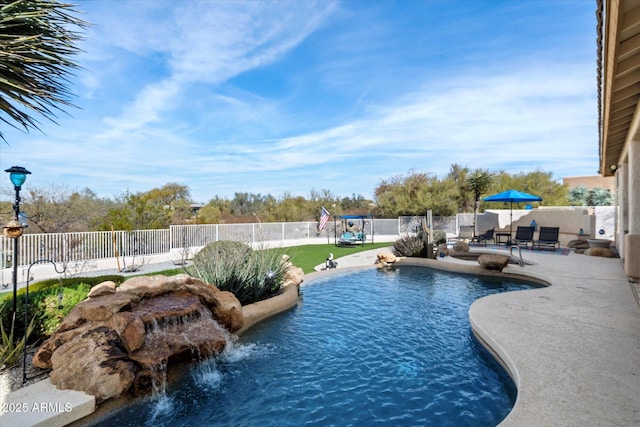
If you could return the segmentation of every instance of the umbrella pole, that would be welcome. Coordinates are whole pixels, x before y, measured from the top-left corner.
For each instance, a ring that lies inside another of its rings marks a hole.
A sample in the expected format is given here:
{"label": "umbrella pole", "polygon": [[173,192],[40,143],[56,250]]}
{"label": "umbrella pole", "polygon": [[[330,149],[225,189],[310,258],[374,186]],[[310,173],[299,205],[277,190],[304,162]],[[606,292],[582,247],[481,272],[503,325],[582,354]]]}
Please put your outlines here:
{"label": "umbrella pole", "polygon": [[513,245],[512,236],[512,206],[513,202],[511,200],[510,205],[510,232],[509,241],[509,245]]}

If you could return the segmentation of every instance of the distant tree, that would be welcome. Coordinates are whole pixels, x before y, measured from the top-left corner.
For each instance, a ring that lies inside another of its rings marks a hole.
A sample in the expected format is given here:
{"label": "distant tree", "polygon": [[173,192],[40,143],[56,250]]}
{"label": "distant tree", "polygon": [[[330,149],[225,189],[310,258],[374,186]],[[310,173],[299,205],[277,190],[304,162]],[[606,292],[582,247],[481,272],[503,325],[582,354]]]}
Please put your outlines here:
{"label": "distant tree", "polygon": [[[71,71],[80,67],[71,58],[80,51],[75,44],[82,38],[79,31],[89,24],[73,16],[73,6],[52,0],[3,1],[0,10],[0,87],[0,111],[5,114],[0,115],[1,121],[13,127],[26,131],[38,128],[38,121],[31,113],[36,113],[55,122],[55,110],[62,111],[62,107],[73,106],[69,100],[70,92],[67,86]],[[4,139],[4,133],[0,132],[0,138]]]}
{"label": "distant tree", "polygon": [[243,192],[244,193],[237,193],[234,194],[234,198],[230,202],[229,207],[231,215],[238,219],[238,222],[255,222],[255,215],[259,215],[264,209],[270,196],[264,196],[260,194]]}
{"label": "distant tree", "polygon": [[209,224],[224,223],[224,218],[228,218],[230,214],[229,200],[218,197],[213,198],[207,204],[198,211],[198,223],[203,224]]}
{"label": "distant tree", "polygon": [[473,195],[474,199],[474,230],[476,225],[480,206],[480,199],[483,194],[485,194],[490,187],[492,182],[491,174],[487,170],[477,169],[467,178],[467,187]]}
{"label": "distant tree", "polygon": [[169,207],[174,207],[173,205],[178,202],[191,202],[191,197],[190,192],[187,186],[175,183],[167,183],[160,188],[156,188],[146,192],[147,197],[155,201],[159,204],[162,204]]}
{"label": "distant tree", "polygon": [[451,215],[456,213],[455,189],[450,185],[437,179],[437,177],[423,173],[412,172],[405,176],[396,176],[381,182],[375,190],[376,207],[375,211],[376,217],[389,218],[405,215],[424,215],[428,209],[432,210],[434,215]]}
{"label": "distant tree", "polygon": [[[94,192],[87,188],[80,191],[74,191],[63,185],[52,184],[43,188],[30,187],[23,192],[21,208],[22,213],[26,216],[29,227],[25,229],[25,233],[51,233],[74,232],[94,230],[98,222],[114,204],[112,200],[98,198]],[[3,205],[0,217],[3,223],[9,219],[9,210],[5,210]],[[7,209],[11,209],[10,204],[6,204]]]}
{"label": "distant tree", "polygon": [[470,171],[468,167],[456,164],[452,164],[448,173],[445,178],[445,180],[451,181],[453,186],[457,190],[456,203],[458,207],[458,212],[465,213],[469,211],[471,203],[470,202],[470,192],[468,178]]}
{"label": "distant tree", "polygon": [[161,206],[165,209],[169,210],[168,214],[170,218],[168,224],[185,224],[190,223],[195,219],[191,207],[191,196],[188,187],[184,185],[175,183],[168,183],[159,188],[155,188],[145,193],[145,197],[151,204]]}
{"label": "distant tree", "polygon": [[369,214],[372,211],[373,203],[372,201],[365,198],[361,195],[352,194],[351,197],[345,197],[341,198],[339,204],[344,214],[357,215]]}
{"label": "distant tree", "polygon": [[305,198],[301,196],[297,196],[287,192],[279,199],[277,204],[273,205],[273,211],[269,212],[271,218],[277,218],[276,222],[292,222],[315,219],[315,213],[310,210],[312,207]]}
{"label": "distant tree", "polygon": [[[537,171],[526,173],[510,174],[504,171],[495,172],[492,176],[492,183],[489,193],[498,193],[509,189],[513,189],[539,196],[543,199],[543,204],[549,206],[566,206],[568,202],[567,196],[568,192],[567,188],[553,179],[552,173],[549,173],[537,170]],[[500,208],[500,203],[491,202],[490,207],[495,209]],[[481,211],[490,206],[485,202],[481,202]],[[504,203],[502,208],[509,208],[509,203]],[[534,202],[533,206],[539,202]],[[514,204],[515,209],[518,204]]]}
{"label": "distant tree", "polygon": [[188,188],[178,184],[170,183],[160,188],[153,189],[147,192],[133,193],[128,192],[117,199],[116,207],[110,208],[98,226],[102,230],[108,230],[112,227],[115,229],[128,231],[132,230],[168,228],[173,223],[181,224],[186,223],[187,219],[191,220],[190,197]]}
{"label": "distant tree", "polygon": [[117,207],[110,209],[100,223],[100,230],[110,230],[112,226],[116,230],[132,231],[135,230],[168,228],[170,221],[170,210],[161,205],[153,203],[144,193],[126,193],[118,199]]}

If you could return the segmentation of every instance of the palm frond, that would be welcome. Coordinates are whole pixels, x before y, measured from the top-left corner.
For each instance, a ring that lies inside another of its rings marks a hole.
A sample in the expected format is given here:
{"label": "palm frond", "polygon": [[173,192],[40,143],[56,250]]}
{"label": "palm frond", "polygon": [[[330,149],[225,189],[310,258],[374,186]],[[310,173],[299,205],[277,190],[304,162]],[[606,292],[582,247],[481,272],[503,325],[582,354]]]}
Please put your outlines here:
{"label": "palm frond", "polygon": [[[31,129],[39,130],[39,121],[33,116],[33,112],[55,122],[56,112],[64,112],[63,107],[73,106],[71,99],[72,94],[68,86],[72,70],[81,68],[72,58],[81,51],[75,44],[82,39],[81,31],[90,24],[74,16],[75,11],[72,5],[50,0],[17,0],[0,6],[0,121],[27,132]],[[0,130],[0,138],[4,139],[4,134]]]}

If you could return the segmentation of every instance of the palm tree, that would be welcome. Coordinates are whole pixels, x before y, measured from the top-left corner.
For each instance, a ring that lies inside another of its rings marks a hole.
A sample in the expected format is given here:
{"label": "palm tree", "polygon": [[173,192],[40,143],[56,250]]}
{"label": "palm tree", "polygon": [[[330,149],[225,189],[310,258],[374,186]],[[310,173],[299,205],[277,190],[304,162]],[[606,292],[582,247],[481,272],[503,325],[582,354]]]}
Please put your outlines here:
{"label": "palm tree", "polygon": [[474,221],[473,225],[475,234],[477,234],[476,230],[477,216],[479,212],[480,196],[490,188],[492,178],[490,173],[487,170],[477,169],[467,178],[468,189],[474,194]]}
{"label": "palm tree", "polygon": [[[70,92],[67,87],[71,71],[80,67],[70,58],[80,51],[74,44],[82,39],[80,32],[74,30],[83,30],[89,24],[71,15],[74,11],[72,5],[60,3],[54,0],[20,0],[10,1],[2,0],[0,4],[0,120],[13,127],[27,132],[31,129],[38,129],[39,122],[32,116],[34,112],[47,118],[55,123],[55,110],[62,111],[63,107],[74,106],[69,100]],[[4,139],[4,133],[0,130],[0,138]]]}

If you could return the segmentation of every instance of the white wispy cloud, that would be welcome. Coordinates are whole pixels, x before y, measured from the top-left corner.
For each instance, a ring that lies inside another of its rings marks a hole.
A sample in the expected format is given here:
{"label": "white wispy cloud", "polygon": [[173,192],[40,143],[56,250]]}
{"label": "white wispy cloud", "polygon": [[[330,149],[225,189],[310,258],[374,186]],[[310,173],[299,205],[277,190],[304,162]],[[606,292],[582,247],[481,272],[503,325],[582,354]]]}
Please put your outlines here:
{"label": "white wispy cloud", "polygon": [[[137,52],[152,49],[147,55],[167,55],[168,75],[150,83],[139,89],[132,103],[123,107],[122,115],[104,119],[108,128],[101,138],[116,139],[145,126],[159,121],[164,111],[174,109],[178,104],[191,102],[182,95],[189,85],[202,83],[219,84],[245,71],[267,65],[277,60],[299,44],[322,23],[335,7],[334,2],[282,2],[187,2],[174,5],[161,22],[150,19],[158,9],[153,8],[147,13],[143,13],[125,27],[120,23],[115,34],[117,38],[114,43]],[[154,30],[162,28],[159,35]]]}

